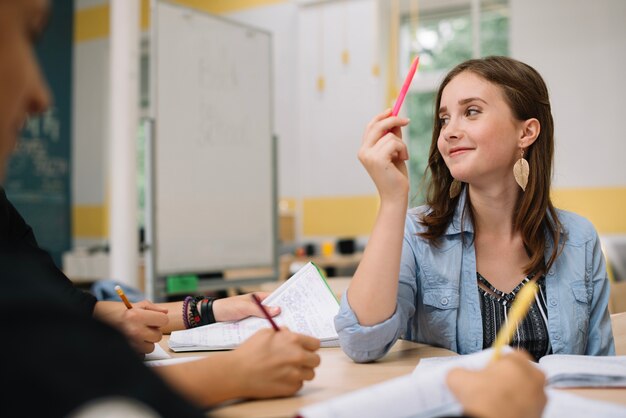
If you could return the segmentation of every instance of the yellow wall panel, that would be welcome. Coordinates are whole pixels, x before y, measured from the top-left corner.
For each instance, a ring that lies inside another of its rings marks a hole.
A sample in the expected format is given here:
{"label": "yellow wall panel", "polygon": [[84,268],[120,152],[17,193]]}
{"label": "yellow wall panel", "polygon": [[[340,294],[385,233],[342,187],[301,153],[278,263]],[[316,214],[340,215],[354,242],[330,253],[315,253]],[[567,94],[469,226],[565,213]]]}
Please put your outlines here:
{"label": "yellow wall panel", "polygon": [[609,233],[626,233],[626,187],[616,187],[614,188],[585,188],[557,189],[553,190],[552,195],[553,201],[556,207],[574,212],[590,220],[600,234]]}
{"label": "yellow wall panel", "polygon": [[82,9],[75,12],[74,42],[82,42],[107,37],[109,33],[109,5],[102,5],[89,8]]}
{"label": "yellow wall panel", "polygon": [[366,235],[370,234],[377,214],[379,203],[379,196],[357,196],[353,197],[304,198],[303,202],[303,236],[340,236],[350,237]]}
{"label": "yellow wall panel", "polygon": [[77,205],[73,207],[73,236],[76,238],[103,238],[108,236],[108,208],[104,205]]}
{"label": "yellow wall panel", "polygon": [[226,13],[230,13],[247,9],[283,3],[289,0],[176,0],[176,3],[217,14]]}

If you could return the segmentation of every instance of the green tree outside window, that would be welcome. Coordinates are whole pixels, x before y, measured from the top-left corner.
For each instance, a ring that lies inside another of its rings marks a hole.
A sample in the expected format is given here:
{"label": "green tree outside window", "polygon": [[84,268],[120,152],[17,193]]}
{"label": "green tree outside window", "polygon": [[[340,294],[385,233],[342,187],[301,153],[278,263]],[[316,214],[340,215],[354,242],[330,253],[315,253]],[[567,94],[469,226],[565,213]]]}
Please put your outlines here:
{"label": "green tree outside window", "polygon": [[[466,8],[429,14],[423,13],[417,28],[411,29],[411,22],[407,19],[403,22],[404,30],[415,30],[411,35],[410,49],[403,51],[411,58],[416,54],[420,54],[420,67],[418,71],[424,73],[445,73],[459,63],[472,57],[472,30],[470,10]],[[425,192],[423,181],[431,141],[434,118],[434,102],[437,85],[421,87],[419,92],[412,91],[407,95],[406,104],[407,115],[411,120],[406,140],[409,148],[410,198],[410,206],[420,205],[424,202]],[[481,55],[509,55],[509,27],[508,4],[501,2],[484,3],[481,13],[480,25]]]}

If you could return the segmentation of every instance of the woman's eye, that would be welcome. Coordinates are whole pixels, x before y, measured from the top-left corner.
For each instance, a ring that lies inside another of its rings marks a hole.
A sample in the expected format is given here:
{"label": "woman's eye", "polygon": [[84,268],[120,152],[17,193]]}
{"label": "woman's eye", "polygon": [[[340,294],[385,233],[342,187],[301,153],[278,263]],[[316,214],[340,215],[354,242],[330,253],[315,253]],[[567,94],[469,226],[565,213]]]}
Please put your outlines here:
{"label": "woman's eye", "polygon": [[449,121],[449,117],[447,116],[443,116],[439,117],[439,125],[442,126],[446,126]]}
{"label": "woman's eye", "polygon": [[466,111],[466,115],[469,116],[475,116],[481,113],[479,109],[473,108],[468,108]]}

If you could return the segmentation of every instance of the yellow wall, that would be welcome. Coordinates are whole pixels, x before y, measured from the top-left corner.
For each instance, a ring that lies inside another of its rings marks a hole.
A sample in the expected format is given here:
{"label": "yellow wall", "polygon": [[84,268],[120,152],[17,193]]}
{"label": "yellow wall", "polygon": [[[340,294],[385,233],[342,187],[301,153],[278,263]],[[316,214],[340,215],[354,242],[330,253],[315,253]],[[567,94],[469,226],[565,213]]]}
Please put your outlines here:
{"label": "yellow wall", "polygon": [[[358,197],[309,198],[303,199],[303,235],[308,236],[322,236],[326,235],[339,236],[368,235],[374,223],[379,203],[377,196],[362,196]],[[559,208],[574,212],[590,220],[600,234],[626,233],[626,188],[614,187],[616,188],[587,188],[555,189],[552,194],[554,204]]]}
{"label": "yellow wall", "polygon": [[81,238],[100,238],[108,236],[108,207],[105,205],[75,205],[72,212],[73,232],[74,237]]}
{"label": "yellow wall", "polygon": [[[343,196],[335,197],[303,198],[302,203],[302,229],[304,237],[317,236],[349,236],[368,235],[374,223],[379,203],[378,196]],[[551,194],[556,207],[574,212],[590,220],[594,225],[600,234],[626,233],[626,188],[589,188],[557,189]],[[73,216],[74,236],[82,238],[96,238],[106,236],[108,223],[106,205],[100,206],[75,206]],[[293,211],[296,207],[297,198],[280,198],[288,203],[288,208]]]}
{"label": "yellow wall", "polygon": [[302,228],[303,236],[342,236],[349,237],[369,235],[374,223],[378,209],[379,201],[378,196],[353,196],[351,197],[329,197],[307,198],[303,199]]}
{"label": "yellow wall", "polygon": [[557,189],[553,191],[552,195],[553,201],[556,207],[574,212],[590,220],[594,225],[600,234],[615,233],[626,233],[626,188],[620,187],[613,188],[583,188]]}

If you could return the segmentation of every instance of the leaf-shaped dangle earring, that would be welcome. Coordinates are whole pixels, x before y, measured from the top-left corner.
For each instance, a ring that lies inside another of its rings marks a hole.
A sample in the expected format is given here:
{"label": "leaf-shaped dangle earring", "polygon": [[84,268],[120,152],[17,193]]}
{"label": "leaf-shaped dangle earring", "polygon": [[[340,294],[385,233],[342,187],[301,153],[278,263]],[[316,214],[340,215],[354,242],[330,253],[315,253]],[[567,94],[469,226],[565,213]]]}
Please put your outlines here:
{"label": "leaf-shaped dangle earring", "polygon": [[528,162],[524,158],[524,151],[525,150],[521,149],[521,156],[514,165],[513,170],[514,176],[516,181],[524,192],[528,183],[529,173],[529,166]]}
{"label": "leaf-shaped dangle earring", "polygon": [[453,179],[450,186],[449,191],[449,195],[450,199],[453,199],[458,196],[461,191],[462,187],[462,182],[456,179]]}

